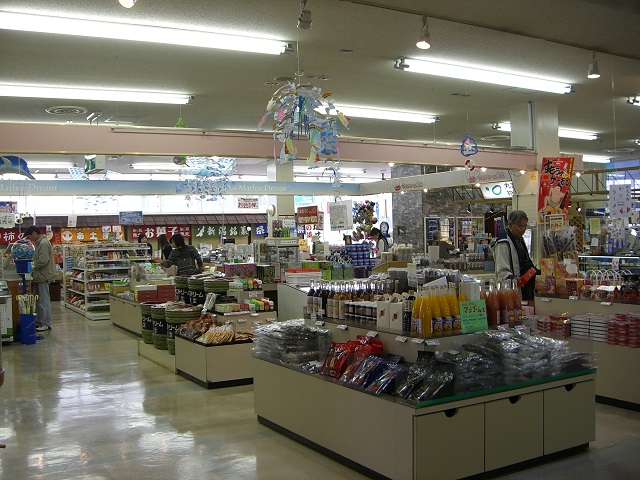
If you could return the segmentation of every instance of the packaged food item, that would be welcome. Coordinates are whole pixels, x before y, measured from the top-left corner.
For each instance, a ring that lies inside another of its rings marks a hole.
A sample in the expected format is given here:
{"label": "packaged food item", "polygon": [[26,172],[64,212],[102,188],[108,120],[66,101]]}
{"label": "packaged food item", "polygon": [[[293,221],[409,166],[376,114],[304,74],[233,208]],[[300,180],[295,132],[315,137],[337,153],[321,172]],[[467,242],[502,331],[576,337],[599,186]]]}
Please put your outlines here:
{"label": "packaged food item", "polygon": [[339,378],[342,374],[351,360],[351,358],[355,350],[354,342],[340,343],[332,342],[329,350],[325,358],[321,372],[321,374],[333,377],[334,378]]}
{"label": "packaged food item", "polygon": [[419,351],[417,362],[411,366],[407,376],[401,380],[395,391],[395,395],[407,399],[409,397],[415,387],[433,370],[436,361],[434,352],[423,351]]}

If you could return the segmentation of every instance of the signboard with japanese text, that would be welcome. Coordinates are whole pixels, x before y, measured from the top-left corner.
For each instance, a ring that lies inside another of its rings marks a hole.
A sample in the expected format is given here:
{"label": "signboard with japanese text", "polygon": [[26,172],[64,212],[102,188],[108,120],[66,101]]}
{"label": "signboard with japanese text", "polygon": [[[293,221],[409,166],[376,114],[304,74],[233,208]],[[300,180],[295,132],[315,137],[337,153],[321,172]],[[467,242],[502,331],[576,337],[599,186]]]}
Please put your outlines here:
{"label": "signboard with japanese text", "polygon": [[255,235],[261,237],[266,237],[268,234],[268,228],[266,223],[255,224],[254,233]]}
{"label": "signboard with japanese text", "polygon": [[166,225],[164,226],[154,226],[132,227],[132,238],[135,239],[141,234],[143,234],[150,240],[158,237],[159,235],[164,234],[169,238],[173,235],[178,233],[187,238],[191,238],[191,226],[187,225],[182,225],[178,226],[172,225]]}
{"label": "signboard with japanese text", "polygon": [[11,228],[15,226],[15,221],[16,217],[15,213],[7,212],[0,212],[0,227],[5,228]]}
{"label": "signboard with japanese text", "polygon": [[237,198],[238,204],[238,208],[241,209],[258,209],[259,207],[259,198],[257,197],[243,197],[241,196]]}
{"label": "signboard with japanese text", "polygon": [[0,244],[6,245],[7,244],[12,243],[19,239],[23,237],[23,235],[18,228],[4,228],[0,230]]}
{"label": "signboard with japanese text", "polygon": [[490,183],[481,185],[481,190],[482,194],[485,199],[512,198],[514,193],[514,188],[512,182],[502,182],[498,183]]}
{"label": "signboard with japanese text", "polygon": [[317,225],[318,221],[318,206],[310,206],[308,207],[301,207],[297,209],[298,223],[304,225],[308,224]]}
{"label": "signboard with japanese text", "polygon": [[476,332],[486,330],[488,329],[488,325],[486,308],[486,304],[484,300],[473,300],[469,301],[460,302],[461,329],[463,334]]}
{"label": "signboard with japanese text", "polygon": [[137,212],[122,212],[118,213],[118,223],[121,225],[143,225],[142,212],[140,211]]}
{"label": "signboard with japanese text", "polygon": [[612,185],[609,186],[609,210],[611,218],[619,218],[627,220],[631,213],[631,187],[629,184],[621,185]]}
{"label": "signboard with japanese text", "polygon": [[106,228],[103,227],[88,227],[84,228],[62,228],[60,234],[62,243],[76,243],[91,242],[109,240],[122,240],[123,238],[122,231],[113,231],[111,226]]}
{"label": "signboard with japanese text", "polygon": [[0,212],[5,213],[17,213],[17,202],[5,201],[1,201],[0,204]]}
{"label": "signboard with japanese text", "polygon": [[195,238],[210,237],[226,237],[224,238],[243,236],[248,236],[251,231],[251,225],[199,225],[193,227],[194,231],[193,236]]}
{"label": "signboard with japanese text", "polygon": [[573,157],[544,157],[542,163],[540,177],[540,182],[538,202],[538,222],[544,223],[547,215],[563,215],[568,216],[568,207],[570,200],[570,193],[573,162]]}

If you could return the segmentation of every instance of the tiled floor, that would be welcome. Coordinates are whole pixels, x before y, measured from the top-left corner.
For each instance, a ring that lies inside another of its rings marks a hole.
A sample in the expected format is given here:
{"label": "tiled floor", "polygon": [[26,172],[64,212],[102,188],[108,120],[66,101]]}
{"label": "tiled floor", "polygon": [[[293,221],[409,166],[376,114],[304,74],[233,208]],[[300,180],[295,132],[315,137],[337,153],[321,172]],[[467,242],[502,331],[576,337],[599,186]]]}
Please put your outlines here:
{"label": "tiled floor", "polygon": [[[205,479],[353,479],[365,477],[259,424],[254,415],[252,386],[207,390],[137,355],[136,339],[107,321],[91,322],[54,304],[53,330],[43,334],[44,339],[35,345],[5,344],[2,350],[7,379],[0,391],[0,442],[8,445],[0,451],[0,479]],[[597,411],[597,438],[588,452],[506,475],[514,479],[545,478],[564,479],[637,478],[640,471],[640,414],[598,404]]]}

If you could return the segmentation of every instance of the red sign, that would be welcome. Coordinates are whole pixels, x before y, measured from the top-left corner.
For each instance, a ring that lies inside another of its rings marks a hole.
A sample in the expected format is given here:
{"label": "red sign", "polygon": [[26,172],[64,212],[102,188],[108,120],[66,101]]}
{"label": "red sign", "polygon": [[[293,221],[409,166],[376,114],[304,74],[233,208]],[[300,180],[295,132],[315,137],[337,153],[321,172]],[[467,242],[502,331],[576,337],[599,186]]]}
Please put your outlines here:
{"label": "red sign", "polygon": [[538,222],[544,222],[547,215],[563,215],[568,216],[568,207],[570,200],[571,176],[572,178],[573,157],[544,157],[542,163],[540,177],[539,197],[538,208]]}
{"label": "red sign", "polygon": [[307,207],[299,207],[297,210],[298,219],[298,224],[311,224],[316,225],[318,222],[318,206],[309,206]]}
{"label": "red sign", "polygon": [[18,228],[2,228],[0,231],[0,244],[6,245],[7,244],[12,243],[19,239],[23,237],[23,235]]}
{"label": "red sign", "polygon": [[175,234],[179,233],[186,238],[191,238],[191,227],[188,225],[183,225],[179,226],[138,226],[132,227],[132,238],[136,239],[140,234],[144,234],[149,240],[155,238],[164,233],[169,238]]}

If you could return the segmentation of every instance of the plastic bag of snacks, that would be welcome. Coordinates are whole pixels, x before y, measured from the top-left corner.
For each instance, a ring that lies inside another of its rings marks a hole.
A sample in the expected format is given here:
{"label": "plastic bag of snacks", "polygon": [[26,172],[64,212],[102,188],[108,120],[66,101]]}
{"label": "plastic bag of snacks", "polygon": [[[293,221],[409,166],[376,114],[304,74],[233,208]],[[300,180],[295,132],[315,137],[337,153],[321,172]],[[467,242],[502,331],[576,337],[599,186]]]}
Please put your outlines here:
{"label": "plastic bag of snacks", "polygon": [[324,375],[330,376],[334,378],[339,378],[345,370],[351,359],[355,350],[356,342],[339,343],[333,342],[325,358],[321,372]]}

